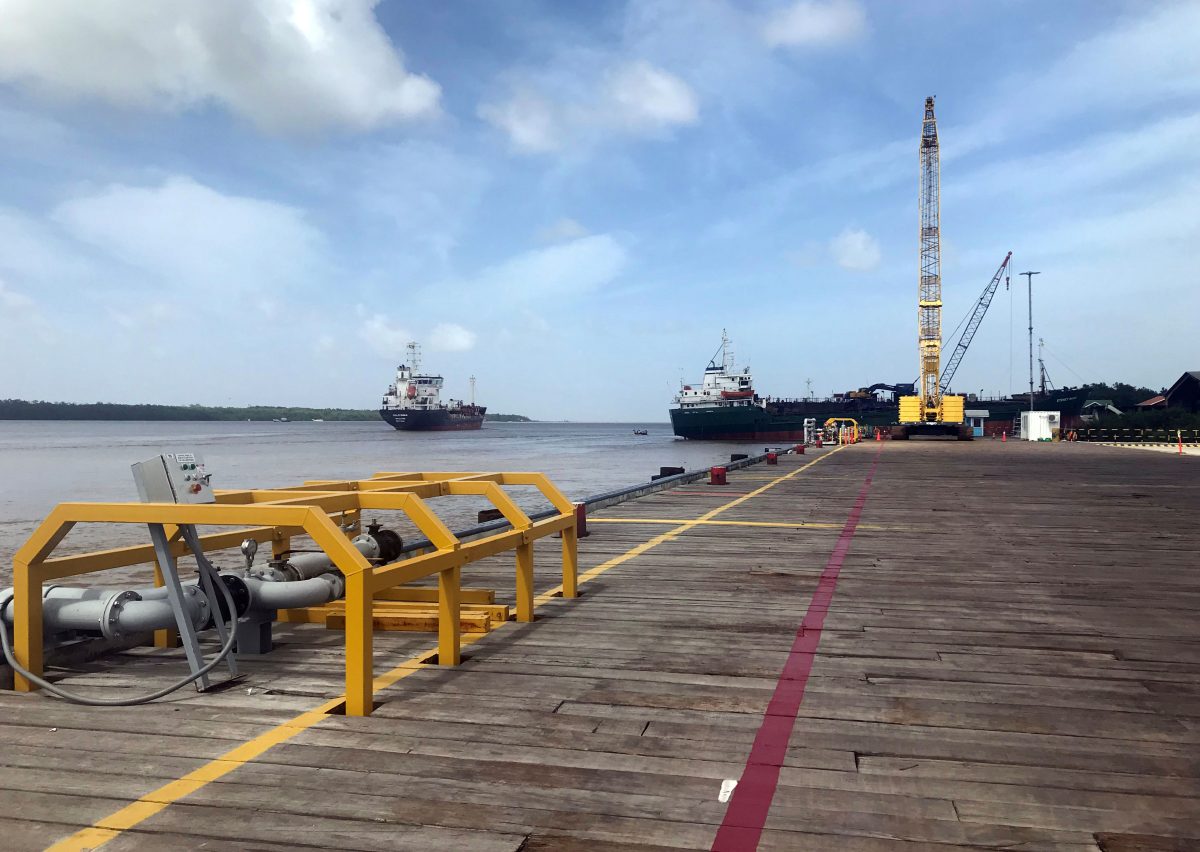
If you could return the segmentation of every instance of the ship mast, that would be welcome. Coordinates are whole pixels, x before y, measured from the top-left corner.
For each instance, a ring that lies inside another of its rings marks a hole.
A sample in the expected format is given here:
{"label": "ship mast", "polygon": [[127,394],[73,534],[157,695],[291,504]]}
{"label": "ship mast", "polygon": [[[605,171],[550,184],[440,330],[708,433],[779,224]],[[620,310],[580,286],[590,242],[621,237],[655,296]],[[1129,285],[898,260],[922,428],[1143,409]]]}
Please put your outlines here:
{"label": "ship mast", "polygon": [[473,375],[469,377],[470,397],[470,405],[475,406],[476,377]]}
{"label": "ship mast", "polygon": [[920,147],[920,269],[919,292],[919,344],[921,368],[920,400],[922,420],[939,419],[940,393],[939,386],[941,335],[940,220],[940,168],[939,147],[933,97],[926,97]]}
{"label": "ship mast", "polygon": [[411,341],[407,344],[407,348],[409,355],[409,363],[413,376],[417,374],[420,364],[420,346],[416,341]]}

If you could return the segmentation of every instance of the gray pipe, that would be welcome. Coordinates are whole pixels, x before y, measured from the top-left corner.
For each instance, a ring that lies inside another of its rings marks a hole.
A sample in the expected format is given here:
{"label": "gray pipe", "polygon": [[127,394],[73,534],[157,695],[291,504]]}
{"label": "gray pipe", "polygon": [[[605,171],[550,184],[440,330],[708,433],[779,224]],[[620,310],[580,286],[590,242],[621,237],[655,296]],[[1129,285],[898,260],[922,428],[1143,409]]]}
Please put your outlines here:
{"label": "gray pipe", "polygon": [[[316,578],[335,570],[331,559],[325,553],[305,553],[290,557],[283,565],[278,567],[278,571],[284,580],[293,581],[302,581]],[[367,534],[362,534],[353,539],[351,543],[369,560],[377,559],[380,552],[380,546],[374,538]],[[252,572],[252,576],[257,576],[267,580],[262,571]]]}
{"label": "gray pipe", "polygon": [[251,578],[244,579],[251,595],[250,611],[265,611],[316,606],[341,598],[344,593],[344,582],[341,576],[333,573],[326,573],[310,579],[285,582],[274,582]]}
{"label": "gray pipe", "polygon": [[[175,626],[175,618],[168,601],[164,598],[146,600],[136,591],[50,586],[43,592],[43,621],[48,632],[78,631],[99,632],[106,638],[114,639],[126,634],[146,632]],[[183,589],[185,609],[194,626],[199,629],[209,620],[208,605],[197,585],[185,585]],[[0,616],[10,626],[14,620],[11,606],[6,606]]]}
{"label": "gray pipe", "polygon": [[[47,586],[43,593],[43,620],[48,632],[80,631],[101,634],[107,638],[175,627],[175,618],[164,588],[122,590],[56,586]],[[250,612],[262,612],[319,605],[341,598],[345,590],[344,580],[324,553],[298,554],[279,569],[258,569],[251,576],[238,578],[251,590]],[[195,627],[201,630],[210,618],[208,602],[195,583],[183,584],[185,610]],[[364,533],[351,542],[368,559],[376,559],[381,549],[375,539]],[[0,618],[11,625],[14,621],[11,604],[0,610]]]}

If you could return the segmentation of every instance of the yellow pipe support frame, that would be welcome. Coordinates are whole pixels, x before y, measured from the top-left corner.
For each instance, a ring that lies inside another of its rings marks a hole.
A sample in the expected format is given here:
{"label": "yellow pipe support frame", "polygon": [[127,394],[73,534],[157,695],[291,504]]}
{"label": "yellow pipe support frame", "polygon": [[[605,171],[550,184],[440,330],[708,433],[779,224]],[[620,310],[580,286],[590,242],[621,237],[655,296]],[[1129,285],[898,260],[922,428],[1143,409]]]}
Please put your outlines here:
{"label": "yellow pipe support frame", "polygon": [[[469,472],[395,473],[386,471],[366,480],[310,481],[299,487],[218,491],[212,504],[112,503],[62,503],[53,510],[14,556],[14,652],[23,666],[40,676],[44,663],[42,589],[46,581],[134,565],[155,564],[154,548],[146,544],[54,558],[50,555],[77,523],[162,524],[168,528],[170,550],[179,557],[190,552],[178,536],[180,525],[230,526],[236,529],[203,535],[201,542],[207,552],[235,548],[246,538],[271,542],[273,556],[286,554],[294,535],[308,535],[345,577],[345,678],[347,715],[367,715],[373,710],[373,599],[403,584],[437,575],[438,660],[443,666],[461,663],[462,566],[509,549],[515,551],[517,620],[532,621],[534,608],[533,541],[557,533],[562,533],[562,597],[576,597],[579,583],[575,507],[542,473]],[[352,544],[344,527],[358,528],[363,510],[401,511],[431,542],[427,551],[387,565],[373,566]],[[462,543],[424,501],[427,496],[484,496],[512,524],[512,529]],[[533,522],[502,488],[515,485],[536,487],[559,514]],[[30,692],[36,687],[25,678],[16,674],[15,689]],[[166,642],[166,631],[159,631],[156,645]]]}
{"label": "yellow pipe support frame", "polygon": [[438,577],[438,665],[457,666],[461,661],[461,567],[455,566],[440,571]]}
{"label": "yellow pipe support frame", "polygon": [[534,576],[533,571],[534,565],[532,544],[524,541],[515,548],[517,584],[516,593],[516,619],[521,622],[532,622],[534,618]]}

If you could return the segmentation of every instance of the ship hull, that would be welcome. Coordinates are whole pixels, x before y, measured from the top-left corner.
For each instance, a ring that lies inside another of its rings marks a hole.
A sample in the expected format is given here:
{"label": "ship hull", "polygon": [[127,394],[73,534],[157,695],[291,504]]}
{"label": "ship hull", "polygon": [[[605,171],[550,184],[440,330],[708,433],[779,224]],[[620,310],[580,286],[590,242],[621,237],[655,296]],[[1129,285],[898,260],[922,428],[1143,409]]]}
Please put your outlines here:
{"label": "ship hull", "polygon": [[380,417],[395,429],[405,431],[468,431],[481,429],[484,419],[484,411],[481,407],[473,411],[460,411],[445,409],[419,410],[400,410],[383,408],[379,411]]}
{"label": "ship hull", "polygon": [[675,435],[692,440],[745,441],[799,441],[804,439],[804,420],[810,418],[816,420],[818,427],[831,417],[853,417],[862,426],[871,427],[894,423],[896,419],[896,406],[870,411],[853,406],[834,404],[809,403],[762,407],[758,406],[719,406],[685,410],[676,408],[669,411]]}
{"label": "ship hull", "polygon": [[675,435],[692,440],[749,441],[798,441],[804,438],[804,418],[772,416],[758,407],[715,407],[688,411],[672,408],[670,415]]}

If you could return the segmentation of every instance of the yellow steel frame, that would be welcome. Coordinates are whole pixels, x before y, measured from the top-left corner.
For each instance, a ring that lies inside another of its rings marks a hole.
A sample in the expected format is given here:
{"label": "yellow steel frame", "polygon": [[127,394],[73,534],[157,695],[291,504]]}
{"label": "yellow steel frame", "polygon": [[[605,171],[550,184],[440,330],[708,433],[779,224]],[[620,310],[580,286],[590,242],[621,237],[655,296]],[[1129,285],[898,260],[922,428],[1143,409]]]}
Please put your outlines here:
{"label": "yellow steel frame", "polygon": [[[437,574],[438,664],[457,665],[461,660],[461,572],[465,564],[509,550],[516,551],[516,616],[519,621],[533,621],[533,542],[559,532],[562,536],[562,596],[577,597],[578,569],[575,506],[541,473],[485,472],[418,473],[384,472],[365,480],[319,480],[288,488],[217,491],[212,504],[98,503],[61,503],[49,515],[14,556],[14,651],[19,662],[36,675],[43,672],[42,585],[48,581],[154,562],[153,546],[141,545],[52,558],[53,552],[76,523],[167,524],[171,550],[177,556],[189,552],[178,536],[178,525],[229,526],[238,528],[200,536],[206,553],[235,547],[247,538],[270,543],[276,555],[288,549],[292,535],[307,534],[345,576],[345,682],[347,715],[369,715],[373,706],[373,599],[395,587]],[[429,539],[431,546],[413,557],[375,567],[353,546],[343,527],[356,530],[363,510],[400,511]],[[459,540],[425,502],[428,497],[482,495],[510,522],[512,528],[471,541]],[[556,515],[534,522],[517,506],[502,486],[535,486],[556,510]],[[18,673],[14,686],[19,691],[33,691],[36,687]]]}

